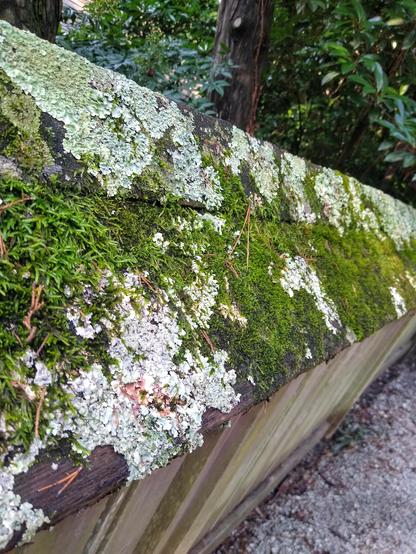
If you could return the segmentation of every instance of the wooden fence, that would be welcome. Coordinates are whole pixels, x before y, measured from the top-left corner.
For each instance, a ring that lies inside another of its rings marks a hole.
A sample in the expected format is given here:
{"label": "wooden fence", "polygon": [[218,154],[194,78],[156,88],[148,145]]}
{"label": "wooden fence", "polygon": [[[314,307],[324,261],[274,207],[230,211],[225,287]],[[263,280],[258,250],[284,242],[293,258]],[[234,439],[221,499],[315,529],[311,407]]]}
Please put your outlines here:
{"label": "wooden fence", "polygon": [[52,530],[39,532],[34,543],[15,549],[16,554],[43,554],[48,553],[71,554],[199,554],[211,552],[249,512],[252,508],[264,498],[320,439],[333,433],[353,403],[378,374],[404,354],[413,343],[416,331],[416,315],[411,313],[399,320],[391,323],[367,339],[344,350],[328,363],[323,363],[293,380],[264,402],[235,417],[226,425],[208,433],[203,447],[174,461],[165,468],[158,470],[142,481],[136,482],[105,498],[96,504],[65,519]]}
{"label": "wooden fence", "polygon": [[[332,433],[353,403],[375,376],[408,349],[416,332],[416,210],[337,171],[321,168],[251,137],[228,124],[190,110],[78,56],[0,21],[0,124],[5,140],[0,143],[0,193],[7,201],[2,207],[2,257],[8,257],[10,292],[1,303],[9,365],[1,368],[21,403],[8,402],[4,428],[9,435],[0,475],[0,485],[14,501],[1,505],[0,539],[4,552],[48,522],[55,530],[38,532],[33,543],[14,550],[26,554],[185,554],[211,552],[321,437]],[[49,303],[40,298],[45,286],[36,275],[46,273],[45,284],[57,283]],[[205,444],[190,454],[174,458],[175,453],[188,451],[200,430]],[[69,454],[81,446],[91,455],[83,466]],[[169,461],[169,465],[121,489],[129,475],[136,478]],[[31,416],[24,429],[15,428],[23,413],[21,404]],[[25,467],[21,431],[32,448]],[[56,408],[49,399],[66,397],[71,404]]]}

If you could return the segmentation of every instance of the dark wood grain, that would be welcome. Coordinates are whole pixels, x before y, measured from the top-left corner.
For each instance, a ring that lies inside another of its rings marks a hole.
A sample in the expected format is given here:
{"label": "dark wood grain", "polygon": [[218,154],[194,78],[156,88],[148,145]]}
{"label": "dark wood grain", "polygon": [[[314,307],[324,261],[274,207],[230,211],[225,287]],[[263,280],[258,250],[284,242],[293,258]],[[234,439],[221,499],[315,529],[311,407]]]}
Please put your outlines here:
{"label": "dark wood grain", "polygon": [[53,524],[77,510],[97,501],[124,483],[128,475],[128,468],[123,456],[115,452],[111,446],[96,447],[88,460],[87,465],[83,467],[70,486],[63,490],[63,484],[58,484],[45,490],[40,489],[64,478],[77,468],[69,458],[57,459],[58,469],[54,471],[51,466],[53,459],[48,455],[48,459],[34,465],[27,473],[18,475],[16,479],[15,492],[35,507],[45,509],[47,506],[47,512]]}

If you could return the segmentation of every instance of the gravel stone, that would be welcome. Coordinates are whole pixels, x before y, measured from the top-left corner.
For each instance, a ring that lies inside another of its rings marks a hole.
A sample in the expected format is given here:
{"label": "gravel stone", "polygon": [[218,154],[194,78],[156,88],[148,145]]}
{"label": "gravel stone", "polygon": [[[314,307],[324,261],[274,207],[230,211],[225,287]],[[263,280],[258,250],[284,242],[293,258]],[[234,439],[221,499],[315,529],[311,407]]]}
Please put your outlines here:
{"label": "gravel stone", "polygon": [[223,545],[217,549],[216,554],[347,554],[351,553],[412,554],[416,553],[416,349],[411,355],[382,374],[355,405],[331,440],[321,442],[289,475],[264,503],[254,510]]}

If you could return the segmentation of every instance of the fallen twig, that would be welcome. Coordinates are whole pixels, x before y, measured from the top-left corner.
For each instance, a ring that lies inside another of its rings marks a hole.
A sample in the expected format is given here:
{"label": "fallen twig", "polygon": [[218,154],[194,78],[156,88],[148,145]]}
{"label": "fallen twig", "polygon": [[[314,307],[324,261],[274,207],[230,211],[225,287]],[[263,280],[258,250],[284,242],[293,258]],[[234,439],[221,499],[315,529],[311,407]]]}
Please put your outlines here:
{"label": "fallen twig", "polygon": [[46,393],[46,389],[47,388],[43,387],[40,389],[39,396],[39,401],[36,409],[34,430],[35,438],[39,438],[39,428],[40,416],[44,401],[44,400]]}
{"label": "fallen twig", "polygon": [[225,263],[226,267],[231,271],[236,278],[239,278],[240,276],[240,275],[229,259],[226,259],[224,263]]}
{"label": "fallen twig", "polygon": [[16,339],[20,346],[23,348],[23,344],[22,341],[16,332],[13,331],[12,333],[13,335]]}
{"label": "fallen twig", "polygon": [[41,492],[45,490],[47,490],[57,485],[65,483],[63,487],[58,491],[58,495],[62,493],[76,478],[82,470],[84,468],[80,467],[79,467],[65,477],[50,484],[37,489],[37,492]]}
{"label": "fallen twig", "polygon": [[23,319],[23,324],[29,332],[29,336],[27,338],[27,342],[31,342],[36,334],[37,328],[32,325],[31,319],[34,314],[41,310],[44,305],[44,303],[40,301],[40,298],[44,287],[41,285],[37,286],[33,282],[32,287],[31,305],[27,314]]}
{"label": "fallen twig", "polygon": [[3,205],[0,205],[0,214],[1,214],[8,209],[14,206],[34,199],[30,196],[26,195],[19,199],[10,202]]}
{"label": "fallen twig", "polygon": [[250,245],[250,224],[251,210],[250,203],[247,210],[247,217],[246,215],[247,221],[247,233],[246,252],[246,261],[247,269],[249,265]]}
{"label": "fallen twig", "polygon": [[158,292],[151,282],[144,274],[140,274],[139,277],[140,282],[143,282],[150,290],[156,294],[158,294]]}
{"label": "fallen twig", "polygon": [[216,349],[207,333],[206,332],[205,330],[201,330],[201,334],[204,339],[207,343],[210,348],[212,353],[214,353]]}
{"label": "fallen twig", "polygon": [[3,238],[1,234],[0,235],[0,256],[2,257],[6,257],[8,254],[8,250],[5,243]]}
{"label": "fallen twig", "polygon": [[249,223],[250,219],[251,207],[249,202],[246,213],[242,228],[236,238],[229,254],[229,257],[231,257],[234,251],[240,240],[246,226]]}
{"label": "fallen twig", "polygon": [[37,350],[36,353],[37,356],[41,355],[40,354],[43,350],[50,335],[48,333],[43,340],[41,344]]}

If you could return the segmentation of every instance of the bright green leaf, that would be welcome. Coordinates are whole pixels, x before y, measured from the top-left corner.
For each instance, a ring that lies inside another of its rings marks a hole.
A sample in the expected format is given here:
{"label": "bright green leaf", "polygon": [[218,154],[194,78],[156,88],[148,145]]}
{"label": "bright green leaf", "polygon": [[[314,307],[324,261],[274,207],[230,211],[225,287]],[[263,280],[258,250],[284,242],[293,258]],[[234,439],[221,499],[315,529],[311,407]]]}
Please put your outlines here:
{"label": "bright green leaf", "polygon": [[379,62],[375,62],[373,70],[375,78],[376,84],[377,92],[379,92],[383,89],[385,82],[385,75],[383,70]]}
{"label": "bright green leaf", "polygon": [[331,81],[339,75],[339,72],[333,71],[331,71],[328,73],[322,78],[321,83],[323,85],[324,85]]}

